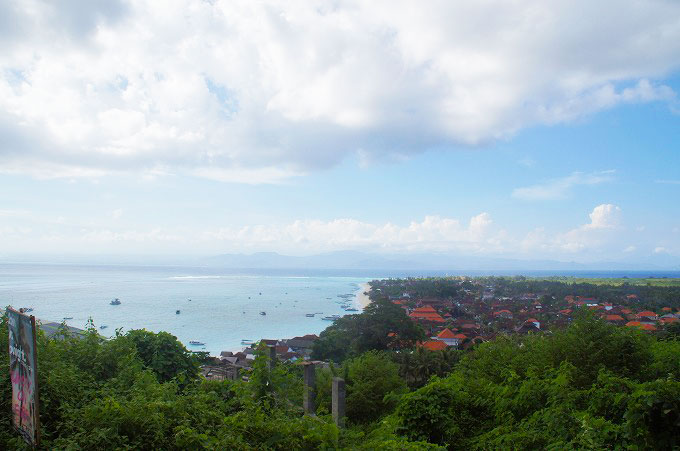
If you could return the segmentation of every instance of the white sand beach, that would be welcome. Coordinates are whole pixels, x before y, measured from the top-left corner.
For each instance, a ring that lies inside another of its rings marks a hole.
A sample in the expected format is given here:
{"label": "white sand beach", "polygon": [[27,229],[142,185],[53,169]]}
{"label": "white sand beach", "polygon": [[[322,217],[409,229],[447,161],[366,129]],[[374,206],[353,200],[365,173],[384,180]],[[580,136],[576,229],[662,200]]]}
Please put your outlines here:
{"label": "white sand beach", "polygon": [[366,308],[371,302],[367,294],[371,289],[369,283],[362,283],[357,291],[356,296],[356,300],[358,304],[362,310]]}

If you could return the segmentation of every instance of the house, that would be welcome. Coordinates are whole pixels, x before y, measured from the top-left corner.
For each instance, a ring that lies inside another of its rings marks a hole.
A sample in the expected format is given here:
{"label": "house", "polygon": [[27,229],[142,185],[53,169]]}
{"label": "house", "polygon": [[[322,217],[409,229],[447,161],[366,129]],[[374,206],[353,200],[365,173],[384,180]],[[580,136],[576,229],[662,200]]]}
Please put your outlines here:
{"label": "house", "polygon": [[413,310],[409,315],[410,318],[414,320],[418,320],[430,322],[444,323],[445,321],[443,317],[432,307],[428,305],[429,306],[420,307]]}
{"label": "house", "polygon": [[540,323],[537,319],[533,318],[530,318],[526,320],[526,322],[533,323],[537,329],[540,329]]}
{"label": "house", "polygon": [[424,342],[422,345],[423,348],[430,351],[438,351],[446,349],[447,347],[446,343],[442,341],[434,340],[429,340],[431,341]]}
{"label": "house", "polygon": [[644,311],[637,314],[637,317],[641,319],[645,319],[653,321],[657,321],[659,316],[655,313],[651,311]]}
{"label": "house", "polygon": [[621,323],[622,324],[625,320],[622,316],[614,314],[609,314],[604,316],[604,319],[609,322],[617,323]]}
{"label": "house", "polygon": [[513,313],[506,309],[504,309],[493,313],[494,317],[497,318],[512,319],[513,317]]}
{"label": "house", "polygon": [[446,328],[442,331],[433,339],[444,342],[448,346],[453,346],[457,347],[468,337],[463,334],[455,334],[448,328]]}
{"label": "house", "polygon": [[527,334],[531,332],[539,332],[540,328],[533,322],[525,321],[522,325],[516,328],[515,327],[515,332],[518,333],[523,334]]}

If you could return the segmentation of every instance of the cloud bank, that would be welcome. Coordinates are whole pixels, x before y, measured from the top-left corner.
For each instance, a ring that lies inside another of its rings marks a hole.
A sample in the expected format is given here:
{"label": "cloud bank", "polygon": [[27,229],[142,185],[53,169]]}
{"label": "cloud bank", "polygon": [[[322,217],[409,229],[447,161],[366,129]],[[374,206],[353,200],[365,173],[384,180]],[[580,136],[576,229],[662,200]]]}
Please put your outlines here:
{"label": "cloud bank", "polygon": [[425,7],[417,2],[393,1],[286,2],[142,0],[128,3],[123,0],[51,3],[40,0],[0,2],[0,171],[46,177],[95,177],[118,172],[176,173],[246,183],[273,183],[338,164],[351,153],[377,160],[439,148],[483,145],[512,135],[525,127],[569,121],[619,104],[674,99],[675,93],[660,81],[680,64],[680,2],[651,0],[620,3],[612,1],[434,2]]}
{"label": "cloud bank", "polygon": [[380,253],[448,253],[463,256],[485,256],[532,259],[543,258],[584,262],[613,259],[629,260],[633,257],[664,254],[680,257],[680,239],[648,241],[624,223],[621,208],[612,204],[602,204],[593,208],[588,217],[583,213],[583,223],[574,227],[547,231],[543,226],[526,231],[508,232],[504,225],[494,221],[489,213],[483,212],[466,220],[432,215],[404,224],[366,222],[350,218],[340,218],[331,220],[303,219],[281,224],[255,224],[236,227],[156,227],[142,228],[116,223],[125,215],[121,209],[110,212],[100,223],[80,224],[66,218],[32,217],[31,212],[5,211],[5,217],[17,219],[0,227],[0,240],[6,244],[2,252],[63,253],[64,248],[79,253],[133,253],[143,248],[148,253],[197,253],[206,255],[223,253],[273,251],[294,255],[307,255],[325,251],[358,250]]}

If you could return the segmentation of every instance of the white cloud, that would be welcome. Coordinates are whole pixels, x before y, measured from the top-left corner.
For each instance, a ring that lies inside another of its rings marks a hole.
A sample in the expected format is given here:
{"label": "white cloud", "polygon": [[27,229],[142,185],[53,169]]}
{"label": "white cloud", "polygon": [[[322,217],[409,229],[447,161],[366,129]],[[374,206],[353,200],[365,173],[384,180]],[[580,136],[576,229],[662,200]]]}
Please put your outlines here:
{"label": "white cloud", "polygon": [[659,0],[631,3],[608,1],[440,2],[427,5],[401,1],[277,2],[174,0],[63,2],[57,7],[39,0],[1,3],[0,11],[0,125],[0,170],[46,177],[92,177],[126,171],[193,174],[222,180],[276,183],[290,176],[332,166],[351,153],[361,151],[365,161],[410,154],[435,147],[479,144],[505,138],[525,127],[569,121],[620,104],[674,99],[676,93],[658,81],[680,66],[680,3]]}
{"label": "white cloud", "polygon": [[[555,255],[573,254],[587,252],[591,253],[601,251],[606,248],[616,248],[621,249],[620,242],[622,238],[616,232],[620,231],[621,215],[621,209],[617,206],[610,204],[602,204],[595,207],[589,215],[590,222],[562,233],[547,234],[544,228],[538,228],[528,233],[520,243],[519,247],[522,252],[534,255],[544,253]],[[632,252],[631,245],[624,252]]]}
{"label": "white cloud", "polygon": [[614,180],[614,170],[609,170],[590,173],[575,172],[566,177],[554,179],[542,184],[538,184],[514,189],[512,193],[512,197],[525,200],[555,200],[567,198],[574,186],[585,185],[596,185]]}
{"label": "white cloud", "polygon": [[587,229],[598,229],[613,228],[619,225],[621,209],[617,206],[610,204],[601,204],[594,208],[592,212],[589,215],[591,222],[583,227]]}
{"label": "white cloud", "polygon": [[637,249],[636,246],[632,246],[632,245],[627,247],[622,251],[625,253],[629,253],[633,252]]}
{"label": "white cloud", "polygon": [[669,252],[667,248],[659,246],[657,247],[655,247],[654,252],[656,254],[668,253]]}

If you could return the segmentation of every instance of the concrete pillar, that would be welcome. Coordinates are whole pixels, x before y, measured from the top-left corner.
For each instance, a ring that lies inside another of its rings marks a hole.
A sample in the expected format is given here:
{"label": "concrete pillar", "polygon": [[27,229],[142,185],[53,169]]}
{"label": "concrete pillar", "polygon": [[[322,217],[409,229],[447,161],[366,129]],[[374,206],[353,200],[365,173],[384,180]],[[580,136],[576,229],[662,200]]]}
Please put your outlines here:
{"label": "concrete pillar", "polygon": [[332,380],[332,414],[335,424],[342,429],[345,425],[345,396],[346,392],[344,379],[335,376]]}
{"label": "concrete pillar", "polygon": [[273,369],[276,364],[276,350],[275,346],[269,345],[268,344],[268,349],[269,353],[268,357],[267,366],[270,372]]}
{"label": "concrete pillar", "polygon": [[315,365],[312,363],[308,363],[304,365],[304,387],[303,408],[305,413],[311,415],[315,415],[315,396],[316,392],[315,387]]}

